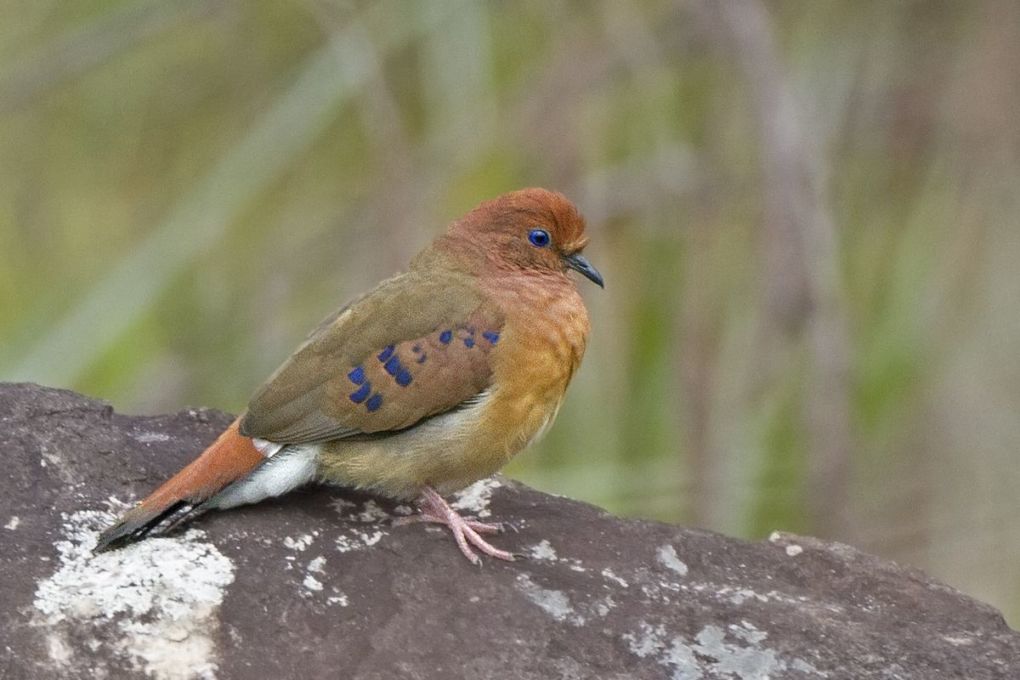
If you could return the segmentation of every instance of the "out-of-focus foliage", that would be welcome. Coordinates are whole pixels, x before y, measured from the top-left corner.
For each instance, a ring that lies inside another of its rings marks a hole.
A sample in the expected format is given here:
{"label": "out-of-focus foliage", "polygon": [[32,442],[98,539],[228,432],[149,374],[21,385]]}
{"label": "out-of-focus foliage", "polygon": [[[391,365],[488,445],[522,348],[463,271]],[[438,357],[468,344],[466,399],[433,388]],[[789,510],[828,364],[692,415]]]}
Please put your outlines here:
{"label": "out-of-focus foliage", "polygon": [[51,2],[8,0],[0,18],[0,379],[30,379],[102,396],[128,412],[157,412],[204,404],[234,411],[316,322],[352,295],[397,270],[450,219],[495,193],[533,184],[561,189],[583,206],[593,235],[589,255],[606,276],[604,293],[581,281],[594,323],[588,356],[552,433],[509,470],[538,487],[589,500],[617,512],[690,523],[755,538],[777,529],[825,534],[922,568],[1020,617],[1020,249],[1020,78],[1020,4],[1007,0],[962,2],[550,1],[503,3],[457,0],[410,2],[179,0]]}

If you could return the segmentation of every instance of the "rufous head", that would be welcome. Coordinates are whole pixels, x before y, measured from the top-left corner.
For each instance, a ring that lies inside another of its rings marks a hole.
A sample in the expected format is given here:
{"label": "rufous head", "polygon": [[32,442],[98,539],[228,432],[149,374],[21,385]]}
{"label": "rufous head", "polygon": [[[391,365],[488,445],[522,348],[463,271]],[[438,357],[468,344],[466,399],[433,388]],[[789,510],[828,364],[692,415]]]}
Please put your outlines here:
{"label": "rufous head", "polygon": [[585,231],[585,222],[574,204],[562,194],[540,188],[527,188],[502,195],[479,205],[462,218],[452,224],[436,245],[480,267],[531,272],[552,272],[564,274],[569,269],[574,269],[601,287],[604,283],[601,275],[581,253],[588,241]]}

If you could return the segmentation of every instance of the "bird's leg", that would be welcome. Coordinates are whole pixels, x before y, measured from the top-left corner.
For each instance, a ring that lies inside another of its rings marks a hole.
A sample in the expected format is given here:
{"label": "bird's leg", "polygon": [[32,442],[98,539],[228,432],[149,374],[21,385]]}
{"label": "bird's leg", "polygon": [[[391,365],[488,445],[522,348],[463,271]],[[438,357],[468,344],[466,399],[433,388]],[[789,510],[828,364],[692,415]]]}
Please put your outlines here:
{"label": "bird's leg", "polygon": [[462,517],[444,500],[440,494],[430,487],[425,487],[418,501],[419,515],[396,520],[398,525],[419,521],[439,523],[446,525],[452,533],[462,553],[473,564],[478,564],[480,560],[473,550],[472,546],[483,553],[495,558],[511,561],[515,559],[512,553],[496,548],[483,539],[480,534],[485,533],[500,533],[501,525],[480,522]]}

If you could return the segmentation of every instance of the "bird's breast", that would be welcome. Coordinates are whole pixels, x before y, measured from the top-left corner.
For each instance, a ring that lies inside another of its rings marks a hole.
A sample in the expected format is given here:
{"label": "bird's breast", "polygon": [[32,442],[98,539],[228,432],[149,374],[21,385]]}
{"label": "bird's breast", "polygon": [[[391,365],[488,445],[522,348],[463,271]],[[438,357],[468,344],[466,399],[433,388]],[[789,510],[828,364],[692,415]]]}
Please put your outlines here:
{"label": "bird's breast", "polygon": [[504,286],[491,294],[503,305],[506,321],[501,337],[505,339],[493,352],[492,396],[481,416],[480,426],[502,436],[500,453],[505,456],[504,462],[544,432],[552,424],[567,387],[583,356],[590,326],[586,308],[571,281],[563,275],[562,279],[526,281]]}

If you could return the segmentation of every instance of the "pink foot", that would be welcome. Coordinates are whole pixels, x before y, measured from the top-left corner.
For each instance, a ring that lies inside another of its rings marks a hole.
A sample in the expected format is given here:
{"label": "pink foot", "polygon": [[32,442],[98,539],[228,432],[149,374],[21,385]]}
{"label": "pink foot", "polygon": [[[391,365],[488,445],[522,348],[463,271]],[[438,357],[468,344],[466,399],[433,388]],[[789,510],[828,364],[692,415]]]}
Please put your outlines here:
{"label": "pink foot", "polygon": [[515,561],[512,553],[496,548],[483,539],[480,534],[494,534],[503,531],[500,524],[485,523],[469,518],[461,517],[432,487],[425,487],[418,501],[419,515],[397,519],[394,524],[399,525],[417,522],[428,522],[444,524],[450,529],[462,553],[473,564],[480,564],[480,559],[471,546],[489,556],[508,561]]}

